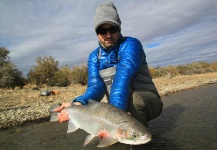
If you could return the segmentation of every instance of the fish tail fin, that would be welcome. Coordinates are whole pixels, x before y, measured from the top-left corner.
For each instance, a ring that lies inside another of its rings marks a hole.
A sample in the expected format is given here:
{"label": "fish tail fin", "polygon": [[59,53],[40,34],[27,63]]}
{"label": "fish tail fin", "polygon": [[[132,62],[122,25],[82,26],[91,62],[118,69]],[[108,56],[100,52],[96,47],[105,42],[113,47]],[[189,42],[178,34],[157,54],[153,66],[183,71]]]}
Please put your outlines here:
{"label": "fish tail fin", "polygon": [[53,122],[58,121],[58,114],[61,114],[58,112],[56,112],[53,110],[57,108],[61,105],[53,105],[49,108],[50,116],[50,121]]}
{"label": "fish tail fin", "polygon": [[50,118],[50,122],[53,122],[58,121],[58,114],[61,114],[59,113],[51,113]]}

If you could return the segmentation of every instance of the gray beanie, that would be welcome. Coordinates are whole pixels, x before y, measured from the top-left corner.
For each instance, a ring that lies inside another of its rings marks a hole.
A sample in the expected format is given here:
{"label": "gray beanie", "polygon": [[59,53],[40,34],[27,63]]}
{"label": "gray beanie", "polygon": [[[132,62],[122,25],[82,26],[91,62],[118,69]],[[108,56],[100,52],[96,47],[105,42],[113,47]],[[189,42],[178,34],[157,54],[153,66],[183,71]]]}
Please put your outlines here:
{"label": "gray beanie", "polygon": [[111,2],[107,2],[99,4],[96,10],[96,13],[94,17],[94,23],[95,31],[101,24],[108,23],[112,25],[117,26],[118,26],[120,30],[121,28],[121,21],[117,12],[115,5]]}

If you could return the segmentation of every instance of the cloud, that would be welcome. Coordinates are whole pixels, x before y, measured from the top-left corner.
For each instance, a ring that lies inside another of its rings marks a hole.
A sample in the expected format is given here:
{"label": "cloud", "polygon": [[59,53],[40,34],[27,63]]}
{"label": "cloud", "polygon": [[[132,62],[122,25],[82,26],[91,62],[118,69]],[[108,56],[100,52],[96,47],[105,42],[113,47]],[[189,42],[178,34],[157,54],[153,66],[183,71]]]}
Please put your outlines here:
{"label": "cloud", "polygon": [[206,1],[200,0],[195,0],[187,1],[183,2],[182,0],[173,0],[175,1],[167,0],[160,0],[156,1],[151,0],[151,1],[144,2],[140,1],[140,3],[135,4],[135,7],[132,3],[134,9],[131,8],[130,11],[121,10],[121,15],[127,22],[124,24],[127,26],[127,30],[133,33],[137,37],[143,40],[147,40],[150,39],[169,34],[172,34],[181,30],[184,28],[197,24],[204,21],[213,19],[217,19],[216,17],[217,9],[214,7],[217,3],[215,0],[210,0]]}
{"label": "cloud", "polygon": [[[35,63],[35,59],[40,56],[52,56],[59,62],[60,66],[65,64],[74,65],[86,62],[89,54],[93,50],[98,46],[97,38],[93,26],[93,18],[97,6],[102,0],[90,1],[82,0],[78,1],[72,0],[64,0],[60,1],[56,0],[42,0],[34,1],[24,0],[20,1],[8,0],[6,1],[0,1],[0,47],[6,47],[10,52],[11,60],[26,74]],[[217,24],[217,0],[193,0],[184,2],[181,0],[145,0],[147,1],[136,0],[132,1],[120,0],[114,1],[122,21],[122,34],[125,36],[131,36],[139,39],[144,47],[149,65],[154,66],[158,65],[163,66],[170,65],[174,65],[203,60],[206,61],[212,61],[216,60],[217,46],[217,32],[216,28]]]}
{"label": "cloud", "polygon": [[153,57],[148,57],[149,62],[153,65],[156,66],[158,65],[165,66],[169,64],[172,65],[184,64],[196,61],[206,61],[210,62],[212,61],[216,61],[217,55],[217,46],[216,41],[217,35],[212,33],[217,33],[217,28],[214,27],[217,26],[217,22],[208,22],[210,23],[199,24],[181,31],[177,33],[173,34],[164,38],[165,40],[162,42],[160,47],[149,48],[145,48],[147,55],[149,55]]}

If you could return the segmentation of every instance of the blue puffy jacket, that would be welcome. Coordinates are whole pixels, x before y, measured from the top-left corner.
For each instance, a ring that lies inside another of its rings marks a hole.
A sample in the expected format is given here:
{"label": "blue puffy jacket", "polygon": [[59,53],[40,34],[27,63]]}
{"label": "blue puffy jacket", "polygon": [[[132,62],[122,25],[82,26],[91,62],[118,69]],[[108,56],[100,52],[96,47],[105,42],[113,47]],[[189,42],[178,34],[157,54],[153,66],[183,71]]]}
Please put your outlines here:
{"label": "blue puffy jacket", "polygon": [[[116,46],[110,49],[104,49],[101,45],[90,54],[88,64],[88,84],[86,92],[82,95],[74,99],[73,101],[81,102],[83,105],[87,104],[89,99],[92,99],[98,101],[102,99],[106,92],[107,88],[100,75],[99,71],[111,67],[116,66],[116,74],[114,75],[113,82],[110,93],[110,99],[109,103],[121,109],[126,111],[128,106],[129,91],[131,89],[135,90],[136,89],[140,90],[141,89],[145,89],[145,87],[149,87],[145,90],[153,91],[158,94],[154,85],[150,77],[146,61],[146,57],[142,45],[139,40],[131,37],[121,37],[119,41]],[[145,68],[145,71],[141,71],[140,76],[143,78],[134,81],[139,84],[142,82],[146,84],[137,87],[133,85],[134,79],[138,76],[140,68]]]}

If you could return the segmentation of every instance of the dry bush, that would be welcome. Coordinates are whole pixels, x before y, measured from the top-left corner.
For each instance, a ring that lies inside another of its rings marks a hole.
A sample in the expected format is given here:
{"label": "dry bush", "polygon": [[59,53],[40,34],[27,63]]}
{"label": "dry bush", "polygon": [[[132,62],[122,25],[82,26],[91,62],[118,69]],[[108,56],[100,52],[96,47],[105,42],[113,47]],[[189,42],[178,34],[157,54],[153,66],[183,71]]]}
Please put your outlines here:
{"label": "dry bush", "polygon": [[55,73],[54,78],[51,79],[50,84],[52,86],[65,87],[70,85],[71,83],[70,79],[71,77],[71,69],[66,65],[62,67],[57,71]]}
{"label": "dry bush", "polygon": [[168,73],[171,77],[173,77],[179,74],[178,69],[177,71],[177,67],[173,66],[167,66],[166,69]]}
{"label": "dry bush", "polygon": [[49,85],[50,83],[50,81],[52,81],[55,75],[55,74],[58,70],[58,61],[55,61],[55,60],[52,56],[48,57],[44,56],[44,58],[39,57],[35,59],[37,60],[36,61],[37,65],[32,68],[27,75],[28,82],[31,84],[42,85],[40,84],[45,84]]}
{"label": "dry bush", "polygon": [[210,64],[206,62],[196,62],[186,65],[190,68],[191,72],[191,74],[200,74],[212,72],[212,71],[209,66],[210,66]]}
{"label": "dry bush", "polygon": [[82,65],[80,66],[74,66],[71,72],[71,77],[72,75],[71,80],[71,82],[74,84],[80,84],[84,85],[87,84],[87,80],[88,76],[87,66],[86,65]]}
{"label": "dry bush", "polygon": [[185,75],[192,74],[191,68],[188,67],[190,66],[178,65],[180,66],[176,66],[178,73],[178,74]]}
{"label": "dry bush", "polygon": [[194,62],[190,64],[184,65],[172,66],[168,66],[164,68],[159,68],[161,67],[155,68],[149,67],[150,73],[153,79],[154,78],[161,77],[165,76],[170,75],[171,77],[179,75],[184,75],[201,74],[213,72],[216,72],[217,70],[217,62],[210,63],[201,61],[202,62]]}
{"label": "dry bush", "polygon": [[211,68],[213,72],[217,72],[217,62],[214,62],[210,64],[210,68]]}
{"label": "dry bush", "polygon": [[162,77],[167,75],[168,73],[166,69],[167,68],[159,68],[161,67],[155,68],[149,67],[149,70],[152,78]]}
{"label": "dry bush", "polygon": [[157,72],[155,68],[151,67],[149,67],[149,71],[152,78],[156,78],[157,76]]}
{"label": "dry bush", "polygon": [[18,70],[16,66],[11,62],[10,63],[9,56],[9,51],[5,48],[0,47],[0,88],[15,88],[17,86],[22,87],[25,83],[25,78],[22,77],[22,72]]}

